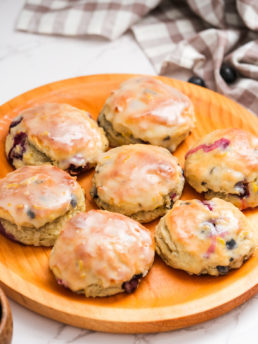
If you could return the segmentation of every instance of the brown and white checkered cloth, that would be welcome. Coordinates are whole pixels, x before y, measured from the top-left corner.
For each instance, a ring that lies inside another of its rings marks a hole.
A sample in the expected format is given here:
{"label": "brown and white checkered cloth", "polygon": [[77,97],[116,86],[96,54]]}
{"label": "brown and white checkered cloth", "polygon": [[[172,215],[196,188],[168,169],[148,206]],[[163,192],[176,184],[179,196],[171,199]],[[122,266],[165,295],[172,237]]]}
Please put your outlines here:
{"label": "brown and white checkered cloth", "polygon": [[[179,71],[188,71],[192,74],[202,77],[208,87],[234,99],[242,104],[258,115],[258,0],[135,0],[27,0],[17,22],[16,29],[41,34],[49,34],[73,36],[83,36],[91,34],[101,35],[109,39],[115,39],[129,29],[133,31],[135,38],[153,64],[157,73],[173,77]],[[222,62],[227,62],[237,70],[238,78],[233,84],[227,85],[219,73]]]}

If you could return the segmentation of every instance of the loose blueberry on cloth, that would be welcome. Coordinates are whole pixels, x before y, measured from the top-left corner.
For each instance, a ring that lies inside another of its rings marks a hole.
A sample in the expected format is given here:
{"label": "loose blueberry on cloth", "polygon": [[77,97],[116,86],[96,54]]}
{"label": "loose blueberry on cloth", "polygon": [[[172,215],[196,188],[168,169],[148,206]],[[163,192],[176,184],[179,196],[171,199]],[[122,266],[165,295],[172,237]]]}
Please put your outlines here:
{"label": "loose blueberry on cloth", "polygon": [[[251,0],[170,0],[133,0],[129,2],[125,0],[118,1],[114,0],[79,1],[61,0],[27,0],[18,19],[16,28],[19,30],[43,34],[49,34],[69,36],[82,36],[96,34],[111,39],[116,39],[130,28],[141,47],[149,58],[158,74],[175,77],[180,73],[185,75],[185,80],[195,76],[203,79],[207,87],[234,99],[258,115],[258,66],[257,62],[258,50],[258,2]],[[224,62],[237,74],[237,79],[233,78],[227,74],[225,79],[221,71]]]}

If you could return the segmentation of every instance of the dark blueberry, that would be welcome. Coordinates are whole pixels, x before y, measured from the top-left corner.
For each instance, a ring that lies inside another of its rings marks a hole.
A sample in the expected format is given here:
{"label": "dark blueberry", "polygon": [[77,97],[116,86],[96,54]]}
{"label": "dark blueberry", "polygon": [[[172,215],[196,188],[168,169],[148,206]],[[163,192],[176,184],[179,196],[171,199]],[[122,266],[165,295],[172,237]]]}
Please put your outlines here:
{"label": "dark blueberry", "polygon": [[11,128],[12,128],[18,125],[23,119],[23,117],[20,117],[11,122],[10,126],[9,127],[9,134],[11,130]]}
{"label": "dark blueberry", "polygon": [[189,78],[188,81],[188,82],[204,87],[206,87],[206,85],[203,79],[197,76],[193,76]]}
{"label": "dark blueberry", "polygon": [[73,164],[71,164],[68,169],[68,172],[72,175],[76,175],[82,172],[82,166],[76,166]]}
{"label": "dark blueberry", "polygon": [[229,267],[227,266],[221,266],[220,265],[216,266],[216,267],[220,275],[224,275],[228,273],[229,269]]}
{"label": "dark blueberry", "polygon": [[234,259],[232,256],[230,259],[230,261],[231,263]]}
{"label": "dark blueberry", "polygon": [[86,171],[89,170],[90,166],[89,163],[85,163],[87,164],[83,166],[76,166],[73,164],[71,164],[68,168],[68,172],[72,175],[74,176]]}
{"label": "dark blueberry", "polygon": [[26,133],[25,132],[21,132],[17,134],[14,137],[14,145],[22,145],[24,144],[27,137]]}
{"label": "dark blueberry", "polygon": [[138,279],[142,278],[142,274],[140,273],[141,274],[137,274],[132,277]]}
{"label": "dark blueberry", "polygon": [[167,137],[163,138],[163,142],[164,141],[170,140],[170,136],[165,136]]}
{"label": "dark blueberry", "polygon": [[91,195],[93,199],[99,198],[98,197],[98,195],[96,186],[95,185],[91,191]]}
{"label": "dark blueberry", "polygon": [[[143,144],[150,144],[148,143],[150,142],[146,141],[140,139],[139,141]],[[134,136],[131,137],[134,138]]]}
{"label": "dark blueberry", "polygon": [[76,196],[72,194],[71,196],[71,200],[70,203],[73,208],[75,208],[77,205],[77,201]]}
{"label": "dark blueberry", "polygon": [[172,209],[174,205],[174,203],[171,199],[170,205],[169,205],[165,208],[169,209]]}
{"label": "dark blueberry", "polygon": [[232,250],[234,247],[235,249],[236,243],[237,242],[233,239],[226,241],[226,245],[227,249]]}
{"label": "dark blueberry", "polygon": [[241,181],[237,183],[234,186],[235,189],[237,189],[240,198],[248,197],[250,194],[248,188],[248,183],[244,182],[245,181]]}
{"label": "dark blueberry", "polygon": [[122,286],[122,287],[125,291],[125,292],[129,294],[133,292],[137,289],[139,282],[139,281],[142,277],[142,274],[136,274],[138,275],[134,275],[132,279],[129,281],[123,283]]}
{"label": "dark blueberry", "polygon": [[216,228],[216,219],[211,219],[207,222],[209,222],[215,226]]}
{"label": "dark blueberry", "polygon": [[177,195],[175,194],[177,193],[172,193],[168,196],[170,197],[170,202],[169,209],[173,209],[172,208],[174,204],[174,200]]}
{"label": "dark blueberry", "polygon": [[220,74],[225,81],[225,82],[229,84],[233,83],[236,79],[237,78],[237,74],[234,68],[225,63],[223,63],[220,70]]}
{"label": "dark blueberry", "polygon": [[[22,159],[23,155],[26,150],[25,144],[26,142],[27,137],[26,133],[22,132],[21,132],[14,136],[14,140],[13,145],[8,154],[8,159],[11,164],[13,163],[13,159]],[[21,149],[20,153],[15,152],[15,148],[20,145]]]}
{"label": "dark blueberry", "polygon": [[202,187],[203,186],[207,184],[207,183],[203,181],[204,182],[201,182]]}
{"label": "dark blueberry", "polygon": [[36,216],[34,212],[30,209],[27,211],[28,218],[29,217],[32,219],[34,219]]}

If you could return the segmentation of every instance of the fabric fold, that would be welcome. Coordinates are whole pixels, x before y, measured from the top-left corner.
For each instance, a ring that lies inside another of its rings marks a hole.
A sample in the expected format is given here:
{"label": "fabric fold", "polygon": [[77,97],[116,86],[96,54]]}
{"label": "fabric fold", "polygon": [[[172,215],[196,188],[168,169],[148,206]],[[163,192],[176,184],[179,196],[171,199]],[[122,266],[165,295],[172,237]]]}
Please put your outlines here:
{"label": "fabric fold", "polygon": [[[117,38],[130,29],[133,33],[136,40],[153,65],[157,73],[165,76],[174,77],[181,71],[185,71],[185,75],[195,75],[204,79],[207,87],[234,99],[258,115],[258,0],[147,0],[95,0],[27,0],[17,22],[16,29],[39,34],[49,34],[78,37],[88,35],[98,35],[112,40]],[[237,80],[229,86],[220,75],[220,68],[225,62],[237,71]]]}

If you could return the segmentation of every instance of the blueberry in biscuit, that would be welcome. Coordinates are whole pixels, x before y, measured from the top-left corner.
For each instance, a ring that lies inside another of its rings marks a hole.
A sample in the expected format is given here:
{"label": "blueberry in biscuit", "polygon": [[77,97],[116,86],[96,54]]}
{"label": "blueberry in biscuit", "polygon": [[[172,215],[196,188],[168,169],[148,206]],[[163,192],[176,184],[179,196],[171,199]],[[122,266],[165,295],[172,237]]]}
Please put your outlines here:
{"label": "blueberry in biscuit", "polygon": [[52,246],[66,221],[73,216],[79,211],[85,210],[85,200],[83,190],[73,177],[64,171],[56,167],[48,165],[42,166],[24,166],[10,173],[5,177],[0,180],[0,232],[10,239],[27,245],[42,246]]}
{"label": "blueberry in biscuit", "polygon": [[184,174],[189,183],[196,191],[204,194],[205,198],[209,199],[213,197],[218,197],[231,202],[241,209],[258,206],[258,138],[246,131],[239,129],[229,128],[227,129],[220,129],[212,132],[205,136],[192,148],[186,153]]}
{"label": "blueberry in biscuit", "polygon": [[108,142],[105,136],[103,129],[98,127],[97,123],[93,120],[87,112],[78,109],[67,104],[47,103],[24,110],[18,117],[16,117],[10,125],[5,147],[7,158],[11,165],[17,168],[26,165],[41,165],[49,163],[67,171],[72,175],[76,175],[88,170],[96,164],[99,154],[106,150],[108,146]]}
{"label": "blueberry in biscuit", "polygon": [[181,269],[191,274],[207,274],[215,276],[227,274],[230,269],[238,268],[250,257],[254,250],[256,244],[253,229],[244,214],[236,207],[231,203],[218,198],[214,198],[203,202],[198,200],[184,201],[178,200],[174,206],[160,221],[155,230],[156,251],[167,265],[177,269]]}

